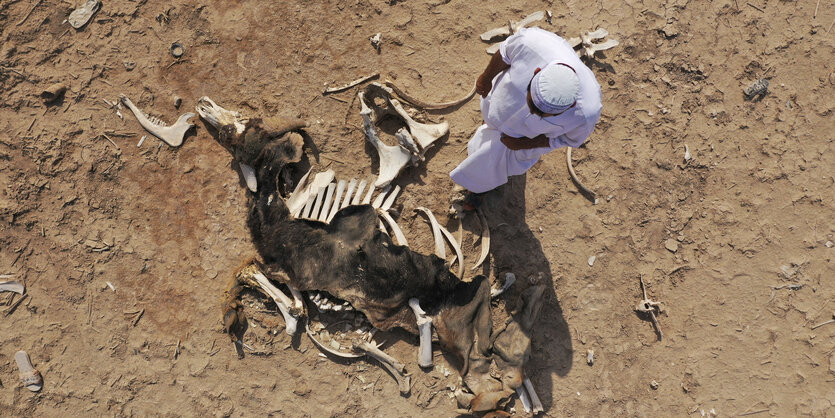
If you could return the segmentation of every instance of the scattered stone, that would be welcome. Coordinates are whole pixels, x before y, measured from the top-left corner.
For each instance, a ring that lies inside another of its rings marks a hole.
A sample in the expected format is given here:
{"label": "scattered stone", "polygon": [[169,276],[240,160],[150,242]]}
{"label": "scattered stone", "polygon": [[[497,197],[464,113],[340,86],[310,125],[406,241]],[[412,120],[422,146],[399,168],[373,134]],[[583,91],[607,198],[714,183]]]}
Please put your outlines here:
{"label": "scattered stone", "polygon": [[66,85],[62,83],[56,83],[44,89],[40,95],[46,105],[47,104],[60,100],[64,95],[67,89]]}
{"label": "scattered stone", "polygon": [[67,19],[68,23],[75,29],[80,29],[90,21],[92,17],[99,9],[101,5],[101,0],[88,0],[80,7],[72,12]]}
{"label": "scattered stone", "polygon": [[371,37],[370,38],[370,39],[372,46],[376,49],[379,54],[381,50],[382,40],[382,33],[378,33]]}
{"label": "scattered stone", "polygon": [[670,251],[674,253],[677,252],[678,248],[678,242],[671,238],[665,241],[665,248]]}
{"label": "scattered stone", "polygon": [[769,85],[769,80],[760,78],[743,90],[744,95],[746,100],[752,100],[758,97],[764,96],[767,93]]}
{"label": "scattered stone", "polygon": [[590,267],[593,266],[596,260],[596,256],[592,255],[594,256],[589,257],[588,260],[588,264]]}
{"label": "scattered stone", "polygon": [[124,61],[123,64],[127,72],[128,71],[132,71],[136,67],[136,63],[132,61]]}
{"label": "scattered stone", "polygon": [[182,98],[175,96],[174,99],[174,107],[178,110],[182,103]]}
{"label": "scattered stone", "polygon": [[659,383],[657,381],[653,380],[652,381],[650,384],[650,386],[653,390],[657,390]]}

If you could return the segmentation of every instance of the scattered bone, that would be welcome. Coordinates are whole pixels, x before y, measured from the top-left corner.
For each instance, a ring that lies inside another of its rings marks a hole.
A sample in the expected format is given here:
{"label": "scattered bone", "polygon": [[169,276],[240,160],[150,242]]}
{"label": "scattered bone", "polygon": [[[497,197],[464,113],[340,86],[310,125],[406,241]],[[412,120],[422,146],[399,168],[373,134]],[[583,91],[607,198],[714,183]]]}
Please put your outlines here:
{"label": "scattered bone", "polygon": [[325,188],[334,179],[335,175],[334,170],[328,170],[321,173],[317,173],[309,184],[300,192],[297,190],[308,176],[303,177],[293,194],[288,199],[286,204],[291,213],[298,213],[299,210],[306,205],[311,197],[315,197],[321,189]]}
{"label": "scattered bone", "polygon": [[64,95],[67,89],[66,85],[62,83],[55,83],[45,89],[41,92],[40,96],[43,100],[45,104],[49,104],[58,100]]}
{"label": "scattered bone", "polygon": [[594,361],[594,350],[590,349],[588,349],[587,352],[586,360],[588,365],[591,366],[593,365]]}
{"label": "scattered bone", "polygon": [[479,218],[482,227],[481,240],[481,253],[480,257],[476,263],[471,269],[471,271],[476,270],[485,261],[490,250],[490,237],[489,226],[486,217],[483,212],[480,208],[476,208],[476,212]]}
{"label": "scattered bone", "polygon": [[407,395],[410,391],[410,377],[405,374],[405,366],[397,360],[381,351],[376,345],[360,339],[354,339],[352,342],[353,349],[362,351],[367,355],[372,357],[381,363],[393,376],[397,381],[401,395]]}
{"label": "scattered bone", "polygon": [[[494,42],[499,41],[515,33],[520,29],[525,27],[537,21],[543,20],[546,16],[544,11],[537,11],[516,22],[511,21],[505,26],[493,29],[483,33],[479,37],[486,42]],[[499,48],[500,44],[494,44],[487,48],[488,54],[494,54]]]}
{"label": "scattered bone", "polygon": [[326,88],[322,94],[326,94],[333,93],[343,91],[367,81],[379,77],[379,72],[373,74],[359,78],[341,86],[334,87],[330,88]]}
{"label": "scattered bone", "polygon": [[377,50],[378,54],[381,50],[382,40],[382,33],[378,33],[373,36],[369,38],[373,47]]}
{"label": "scattered bone", "polygon": [[743,90],[744,95],[745,99],[750,101],[758,97],[762,97],[767,93],[769,85],[769,79],[762,78],[757,80]]}
{"label": "scattered bone", "polygon": [[404,234],[395,221],[387,211],[378,211],[379,214],[386,223],[388,223],[389,227],[392,231],[397,241],[398,245],[408,246],[408,243]]}
{"label": "scattered bone", "polygon": [[[362,196],[362,193],[365,188],[367,184],[367,180],[363,179],[363,181],[362,179],[357,187],[356,193],[351,203],[353,205],[359,205],[361,200],[360,196]],[[370,201],[370,197],[369,195],[369,199]]]}
{"label": "scattered bone", "polygon": [[346,180],[339,180],[336,189],[336,193],[330,213],[327,215],[326,222],[330,223],[333,218],[336,214],[336,213],[340,208],[340,204],[342,197],[346,184]]}
{"label": "scattered bone", "polygon": [[390,103],[394,109],[404,120],[407,125],[409,132],[420,147],[423,152],[432,146],[434,142],[445,135],[449,132],[449,125],[446,121],[439,124],[426,124],[417,122],[411,118],[396,99],[390,99]]}
{"label": "scattered bone", "polygon": [[0,282],[0,292],[12,292],[20,294],[23,294],[25,290],[25,286],[21,283],[17,281],[7,281],[3,282]]}
{"label": "scattered bone", "polygon": [[516,279],[515,274],[511,273],[506,273],[504,285],[499,289],[491,289],[491,298],[497,297],[505,292],[509,287],[515,283]]}
{"label": "scattered bone", "polygon": [[[823,326],[831,323],[835,323],[835,313],[833,313],[833,319],[823,322],[812,327],[810,328],[813,330]],[[0,287],[2,286],[1,284]]]}
{"label": "scattered bone", "polygon": [[434,216],[430,210],[424,207],[419,207],[415,209],[423,212],[426,214],[429,221],[432,229],[435,246],[435,253],[440,259],[445,259],[446,255],[444,242],[440,230],[440,226]]}
{"label": "scattered bone", "polygon": [[261,273],[257,271],[252,277],[266,294],[275,302],[283,316],[286,324],[285,332],[289,335],[293,335],[296,333],[298,322],[297,318],[290,314],[290,308],[295,303],[289,297],[276,287]]}
{"label": "scattered bone", "polygon": [[577,52],[578,56],[582,57],[593,58],[595,52],[607,50],[619,45],[619,41],[612,39],[610,39],[600,43],[594,43],[608,36],[608,30],[601,28],[591,32],[582,32],[579,38],[570,38],[566,41],[574,48],[581,47]]}
{"label": "scattered bone", "polygon": [[643,280],[641,274],[640,279],[641,287],[643,295],[643,299],[638,304],[635,308],[636,311],[649,314],[651,318],[654,327],[658,336],[658,341],[662,340],[663,335],[656,317],[656,311],[661,312],[661,307],[659,302],[655,302],[648,298]]}
{"label": "scattered bone", "polygon": [[581,182],[577,176],[573,166],[571,154],[572,154],[572,147],[566,147],[566,161],[570,176],[582,194],[590,200],[596,205],[599,200],[594,192],[592,191]]}
{"label": "scattered bone", "polygon": [[395,137],[400,145],[402,147],[412,154],[411,164],[416,165],[418,161],[425,161],[425,158],[414,139],[409,132],[407,128],[404,127],[397,130],[395,134]]}
{"label": "scattered bone", "polygon": [[327,187],[324,200],[323,206],[321,211],[317,219],[320,221],[324,222],[328,219],[330,209],[330,205],[332,201],[336,186],[334,183],[330,183]]}
{"label": "scattered bone", "polygon": [[500,40],[512,34],[509,24],[505,26],[492,29],[485,32],[480,35],[481,40],[487,42],[492,42]]}
{"label": "scattered bone", "polygon": [[352,196],[353,193],[356,188],[357,184],[357,180],[355,179],[351,179],[348,184],[348,188],[343,202],[341,203],[340,208],[341,209],[347,207],[350,203]]}
{"label": "scattered bone", "polygon": [[147,137],[147,135],[143,135],[140,140],[137,144],[138,149],[140,147],[141,147]]}
{"label": "scattered bone", "polygon": [[75,29],[80,29],[88,23],[92,17],[99,9],[101,5],[101,0],[87,0],[82,6],[70,13],[67,19],[68,23]]}
{"label": "scattered bone", "polygon": [[315,201],[316,196],[314,195],[309,197],[309,198],[298,217],[304,219],[308,219],[310,218],[310,214],[312,211],[313,205]]}
{"label": "scattered bone", "polygon": [[525,388],[524,384],[519,386],[516,390],[516,392],[519,397],[524,409],[526,413],[530,413],[532,407],[530,398]]}
{"label": "scattered bone", "polygon": [[410,307],[414,312],[419,330],[419,340],[418,363],[420,367],[427,368],[432,367],[432,349],[431,345],[432,333],[432,318],[426,315],[419,305],[419,300],[415,298],[411,298],[408,303]]}
{"label": "scattered bone", "polygon": [[531,412],[535,415],[544,411],[543,405],[537,395],[532,383],[528,377],[525,377],[523,381],[524,386],[527,392],[530,397],[531,405]]}
{"label": "scattered bone", "polygon": [[475,83],[467,94],[459,99],[447,102],[436,103],[434,102],[425,102],[410,95],[398,87],[390,80],[386,80],[385,85],[390,88],[400,97],[407,102],[419,108],[430,110],[437,110],[460,105],[470,100],[475,94]]}
{"label": "scattered bone", "polygon": [[379,173],[378,178],[375,183],[375,187],[379,188],[387,185],[404,169],[411,159],[411,154],[406,150],[399,146],[390,146],[382,142],[374,125],[371,119],[371,110],[366,104],[362,90],[358,93],[362,109],[360,113],[363,119],[364,128],[367,139],[377,150],[379,158]]}
{"label": "scattered bone", "polygon": [[456,259],[458,262],[458,272],[457,274],[459,278],[463,277],[464,268],[464,264],[463,255],[460,244],[444,226],[439,224],[439,228],[442,234],[444,235],[456,254]]}
{"label": "scattered bone", "polygon": [[312,170],[312,167],[308,172],[304,174],[296,185],[294,189],[288,197],[285,203],[290,211],[295,217],[299,207],[300,209],[304,204],[303,200],[304,200],[301,194],[302,190],[307,186],[307,181]]}
{"label": "scattered bone", "polygon": [[354,359],[359,358],[363,356],[363,354],[345,352],[334,349],[325,344],[317,338],[314,333],[310,330],[309,324],[306,324],[306,332],[308,336],[311,340],[319,349],[328,353],[334,356],[349,359]]}
{"label": "scattered bone", "polygon": [[142,127],[150,133],[171,146],[176,147],[181,145],[184,139],[185,133],[194,126],[187,120],[196,115],[193,113],[186,113],[180,116],[177,121],[173,125],[169,126],[157,118],[147,116],[139,109],[123,94],[120,97],[121,102],[130,109]]}
{"label": "scattered bone", "polygon": [[594,255],[593,255],[589,257],[587,262],[590,267],[593,266],[596,260],[596,256]]}
{"label": "scattered bone", "polygon": [[684,161],[687,162],[691,160],[691,153],[688,145],[686,144],[685,143],[685,148]]}

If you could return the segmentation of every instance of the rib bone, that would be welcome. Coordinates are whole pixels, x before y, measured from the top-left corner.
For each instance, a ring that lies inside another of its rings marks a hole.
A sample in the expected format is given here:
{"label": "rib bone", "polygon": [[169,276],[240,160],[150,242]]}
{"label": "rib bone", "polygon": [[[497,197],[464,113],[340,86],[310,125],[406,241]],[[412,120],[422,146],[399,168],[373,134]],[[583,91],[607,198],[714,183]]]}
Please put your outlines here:
{"label": "rib bone", "polygon": [[333,218],[338,210],[340,209],[340,205],[344,190],[346,186],[346,180],[339,180],[337,186],[336,193],[330,213],[327,215],[326,222],[330,222]]}
{"label": "rib bone", "polygon": [[307,181],[312,170],[312,167],[299,181],[294,189],[290,195],[287,199],[285,203],[289,210],[293,216],[297,216],[298,211],[303,207],[306,200],[303,195],[302,191],[307,185]]}
{"label": "rib bone", "polygon": [[479,267],[486,259],[490,249],[490,236],[489,227],[485,216],[480,208],[477,208],[476,211],[480,221],[482,227],[481,242],[481,253],[480,257],[476,263],[471,269],[472,272]]}
{"label": "rib bone", "polygon": [[[351,203],[351,205],[359,205],[361,200],[362,193],[365,188],[367,184],[367,180],[363,179],[363,181],[362,179],[357,187],[356,193]],[[370,200],[370,195],[369,198]]]}
{"label": "rib bone", "polygon": [[362,351],[367,355],[372,357],[381,363],[392,375],[396,379],[401,395],[407,395],[410,391],[410,377],[404,374],[405,366],[397,360],[381,351],[376,345],[360,339],[353,339],[352,343],[354,350],[358,350]]}
{"label": "rib bone", "polygon": [[432,367],[433,363],[431,342],[432,336],[432,318],[426,315],[419,305],[419,300],[416,298],[411,298],[408,303],[414,313],[416,318],[420,336],[420,342],[418,354],[418,363],[420,367],[427,368]]}
{"label": "rib bone", "polygon": [[20,294],[23,294],[24,290],[25,290],[24,285],[17,281],[6,281],[4,282],[0,282],[0,292],[12,292]]}
{"label": "rib bone", "polygon": [[361,202],[363,204],[370,204],[371,202],[371,197],[373,193],[374,189],[374,187],[369,187],[368,191],[367,192]]}
{"label": "rib bone", "polygon": [[383,211],[388,211],[391,207],[398,194],[400,191],[400,186],[396,185],[392,192],[389,195],[385,200],[383,204],[379,207]]}
{"label": "rib bone", "polygon": [[[294,191],[293,195],[288,198],[286,203],[290,212],[293,213],[297,213],[301,208],[306,206],[311,196],[315,196],[321,189],[325,187],[333,181],[335,175],[333,170],[327,170],[327,171],[316,174],[310,184],[301,191]],[[306,215],[302,217],[309,217]]]}
{"label": "rib bone", "polygon": [[441,234],[440,230],[440,226],[434,216],[430,210],[424,207],[419,207],[415,210],[423,211],[427,216],[432,228],[435,245],[435,253],[439,258],[445,259],[446,254],[445,250],[445,246]]}
{"label": "rib bone", "polygon": [[385,187],[380,193],[374,200],[372,203],[372,207],[376,208],[380,208],[382,205],[387,194],[391,188],[392,187]]}
{"label": "rib bone", "polygon": [[516,390],[516,392],[519,397],[524,409],[526,413],[531,413],[531,401],[526,390],[524,385],[520,385]]}
{"label": "rib bone", "polygon": [[439,228],[441,232],[446,238],[450,245],[456,253],[456,259],[458,262],[458,277],[461,278],[463,277],[463,272],[464,268],[463,261],[463,254],[460,245],[453,236],[444,226],[439,224]]}
{"label": "rib bone", "polygon": [[340,209],[347,207],[350,203],[352,195],[357,185],[357,180],[352,178],[348,184],[348,188],[344,199],[340,206]]}
{"label": "rib bone", "polygon": [[196,114],[192,113],[186,113],[180,116],[174,124],[169,126],[158,119],[148,117],[139,109],[123,94],[120,94],[120,99],[123,104],[130,109],[142,127],[150,133],[171,146],[175,147],[180,146],[183,142],[185,134],[193,125],[187,121]]}
{"label": "rib bone", "polygon": [[298,323],[298,319],[290,313],[290,307],[294,302],[279,289],[273,285],[262,273],[258,272],[253,275],[253,277],[265,293],[272,298],[281,312],[286,324],[285,332],[289,335],[293,336],[296,332]]}
{"label": "rib bone", "polygon": [[335,356],[348,359],[354,359],[359,358],[363,356],[363,354],[351,353],[336,350],[323,343],[316,338],[313,333],[310,329],[308,323],[306,323],[306,332],[309,337],[313,342],[319,349],[328,353]]}
{"label": "rib bone", "polygon": [[389,224],[389,226],[397,240],[398,245],[409,246],[405,236],[402,231],[394,220],[391,216],[387,211],[378,211],[379,215]]}
{"label": "rib bone", "polygon": [[334,183],[330,183],[327,187],[324,200],[321,211],[317,219],[322,222],[326,222],[329,215],[330,209],[330,204],[331,204],[336,186]]}
{"label": "rib bone", "polygon": [[320,188],[317,193],[316,200],[314,204],[313,209],[310,215],[310,219],[317,219],[321,209],[322,203],[324,199],[324,195],[326,191],[326,188]]}
{"label": "rib bone", "polygon": [[362,109],[360,114],[363,118],[364,129],[366,134],[367,140],[377,149],[379,157],[379,173],[378,178],[375,183],[375,187],[383,187],[389,184],[405,167],[409,162],[411,158],[411,154],[399,146],[389,146],[382,142],[372,121],[371,117],[372,111],[366,104],[363,92],[358,92]]}

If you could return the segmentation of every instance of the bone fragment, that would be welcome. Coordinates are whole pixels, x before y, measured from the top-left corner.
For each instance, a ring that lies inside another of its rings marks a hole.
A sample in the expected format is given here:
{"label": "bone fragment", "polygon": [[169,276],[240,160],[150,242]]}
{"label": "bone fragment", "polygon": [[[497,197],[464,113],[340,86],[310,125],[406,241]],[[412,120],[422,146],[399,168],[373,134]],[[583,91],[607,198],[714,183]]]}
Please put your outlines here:
{"label": "bone fragment", "polygon": [[[351,205],[359,205],[361,200],[362,193],[365,188],[367,184],[367,180],[363,179],[363,181],[362,179],[357,187],[356,193],[351,203]],[[370,200],[370,195],[369,198]]]}
{"label": "bone fragment", "polygon": [[641,274],[640,278],[640,282],[643,295],[643,299],[638,303],[635,309],[637,312],[648,313],[650,316],[659,341],[663,340],[663,335],[656,317],[656,312],[661,312],[661,304],[648,298],[644,282]]}
{"label": "bone fragment", "polygon": [[326,88],[322,94],[328,94],[343,91],[367,81],[379,77],[379,72],[369,75],[361,77],[348,83],[341,86]]}
{"label": "bone fragment", "polygon": [[330,206],[335,192],[336,184],[330,183],[327,188],[323,205],[321,212],[318,217],[319,221],[325,222],[328,218],[330,210]]}
{"label": "bone fragment", "polygon": [[350,203],[352,195],[356,188],[357,184],[357,180],[353,177],[349,182],[345,196],[343,201],[340,206],[340,209],[347,207]]}
{"label": "bone fragment", "polygon": [[390,186],[386,186],[374,200],[372,204],[372,207],[376,208],[380,208],[382,205],[387,194],[391,188]]}
{"label": "bone fragment", "polygon": [[0,282],[0,292],[12,292],[20,294],[23,294],[25,288],[23,284],[17,281],[6,281],[4,282]]}
{"label": "bone fragment", "polygon": [[328,188],[320,188],[317,194],[315,203],[314,204],[313,209],[310,215],[310,219],[317,219],[320,212],[325,193]]}
{"label": "bone fragment", "polygon": [[409,132],[407,128],[403,127],[396,131],[395,137],[400,145],[402,147],[412,154],[411,161],[412,165],[416,165],[418,161],[425,161],[425,157],[417,144],[414,139]]}
{"label": "bone fragment", "polygon": [[590,200],[596,205],[599,200],[596,196],[596,194],[583,184],[578,178],[574,169],[571,156],[572,152],[572,147],[566,147],[566,161],[570,176],[583,195]]}
{"label": "bone fragment", "polygon": [[175,147],[180,146],[183,142],[185,134],[193,125],[187,121],[196,114],[192,113],[186,113],[180,116],[177,121],[173,125],[169,126],[158,119],[148,117],[139,109],[123,94],[120,97],[121,102],[130,109],[142,127],[150,133],[171,146]]}
{"label": "bone fragment", "polygon": [[359,358],[363,356],[363,354],[355,353],[350,353],[336,350],[323,343],[317,338],[315,337],[314,333],[310,330],[309,323],[306,323],[306,332],[309,337],[312,341],[319,349],[337,357],[349,359],[354,359]]}
{"label": "bone fragment", "polygon": [[296,333],[298,322],[297,318],[290,314],[289,306],[293,306],[293,301],[274,285],[260,272],[253,275],[253,277],[265,293],[275,302],[283,316],[286,324],[285,332],[289,335],[293,335]]}
{"label": "bone fragment", "polygon": [[492,42],[499,39],[506,37],[512,34],[509,24],[504,26],[492,29],[481,34],[480,37],[482,41],[488,42]]}
{"label": "bone fragment", "polygon": [[521,20],[517,22],[510,22],[510,29],[512,33],[516,33],[520,29],[526,27],[531,24],[537,21],[543,20],[545,17],[545,11],[538,11],[530,14]]}
{"label": "bone fragment", "polygon": [[527,392],[530,397],[531,405],[531,412],[535,415],[544,411],[543,406],[540,400],[537,395],[535,390],[529,378],[525,377],[523,381],[524,386]]}
{"label": "bone fragment", "polygon": [[509,287],[515,283],[516,279],[515,274],[511,273],[506,273],[505,281],[503,285],[500,289],[496,290],[497,289],[491,289],[491,298],[497,297],[505,292]]}
{"label": "bone fragment", "polygon": [[391,192],[380,207],[381,211],[387,211],[392,207],[393,203],[401,189],[399,185],[396,185],[392,192]]}
{"label": "bone fragment", "polygon": [[483,212],[480,208],[475,208],[480,221],[482,227],[481,240],[481,253],[480,257],[476,263],[471,269],[472,272],[479,267],[485,261],[490,250],[490,237],[489,226],[486,217]]}
{"label": "bone fragment", "polygon": [[459,99],[447,102],[442,102],[438,103],[434,102],[425,102],[413,97],[397,86],[390,80],[386,80],[385,85],[390,88],[400,97],[407,102],[419,108],[430,110],[434,110],[443,109],[460,105],[467,102],[469,100],[475,95],[475,83],[467,94]]}
{"label": "bone fragment", "polygon": [[287,283],[286,287],[287,286],[290,291],[293,298],[293,305],[297,313],[304,313],[304,303],[302,294],[295,288]]}
{"label": "bone fragment", "polygon": [[370,204],[372,195],[374,190],[374,187],[370,187],[369,185],[369,188],[367,192],[362,200],[361,204]]}
{"label": "bone fragment", "polygon": [[410,377],[404,374],[405,370],[405,366],[395,359],[381,351],[377,346],[361,339],[353,339],[352,343],[354,350],[359,350],[365,352],[365,354],[372,357],[381,363],[392,375],[396,379],[401,395],[407,395],[410,391]]}
{"label": "bone fragment", "polygon": [[440,226],[434,216],[430,210],[424,207],[418,207],[416,210],[422,211],[426,214],[432,228],[435,246],[435,253],[439,258],[444,259],[446,255],[444,242],[443,239],[442,234],[440,231]]}
{"label": "bone fragment", "polygon": [[309,297],[311,301],[315,304],[319,302],[320,301],[322,296],[320,293],[315,293],[317,294],[310,295]]}
{"label": "bone fragment", "polygon": [[501,44],[496,44],[492,45],[486,49],[487,54],[492,55],[496,53],[500,48],[500,47]]}
{"label": "bone fragment", "polygon": [[387,185],[404,169],[411,159],[411,154],[400,146],[390,146],[382,142],[371,118],[372,111],[366,104],[363,92],[361,90],[358,94],[362,109],[360,113],[363,119],[364,128],[367,139],[377,150],[379,158],[379,173],[378,178],[375,182],[375,187],[379,188]]}
{"label": "bone fragment", "polygon": [[228,125],[234,125],[236,129],[236,133],[240,134],[244,132],[246,123],[248,119],[242,117],[241,113],[234,111],[230,111],[221,107],[214,102],[207,96],[203,96],[197,101],[196,110],[200,116],[202,118],[211,124],[214,128],[219,130],[222,127]]}
{"label": "bone fragment", "polygon": [[409,246],[405,236],[401,230],[398,225],[387,211],[378,211],[380,217],[388,224],[394,235],[397,240],[398,245]]}
{"label": "bone fragment", "polygon": [[257,180],[255,171],[252,167],[248,165],[243,163],[239,163],[240,168],[248,189],[253,192],[257,192]]}
{"label": "bone fragment", "polygon": [[432,358],[432,349],[431,345],[432,333],[432,318],[426,315],[419,305],[419,300],[416,298],[411,298],[408,302],[410,307],[414,312],[419,330],[420,340],[418,355],[418,363],[420,367],[427,368],[432,367],[433,363]]}

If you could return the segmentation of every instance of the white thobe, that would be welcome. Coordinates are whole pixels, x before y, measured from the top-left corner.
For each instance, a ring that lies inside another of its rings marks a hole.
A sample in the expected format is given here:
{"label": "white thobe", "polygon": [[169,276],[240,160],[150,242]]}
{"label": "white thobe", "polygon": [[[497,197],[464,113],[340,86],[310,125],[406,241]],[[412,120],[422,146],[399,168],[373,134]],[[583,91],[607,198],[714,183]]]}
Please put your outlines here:
{"label": "white thobe", "polygon": [[[455,182],[470,191],[477,193],[489,191],[507,182],[508,176],[523,174],[535,164],[541,156],[555,149],[567,146],[578,147],[590,136],[601,114],[601,90],[591,70],[583,64],[569,44],[557,35],[539,28],[525,28],[511,36],[500,45],[501,58],[511,66],[493,79],[491,92],[481,100],[481,110],[485,122],[475,133],[468,144],[468,157],[449,174]],[[579,77],[580,87],[576,105],[559,115],[544,118],[531,113],[527,103],[527,89],[536,68],[541,68],[556,60],[571,66]],[[549,140],[549,147],[518,150],[510,150],[500,140],[502,133],[515,138],[532,138],[544,134]]]}

